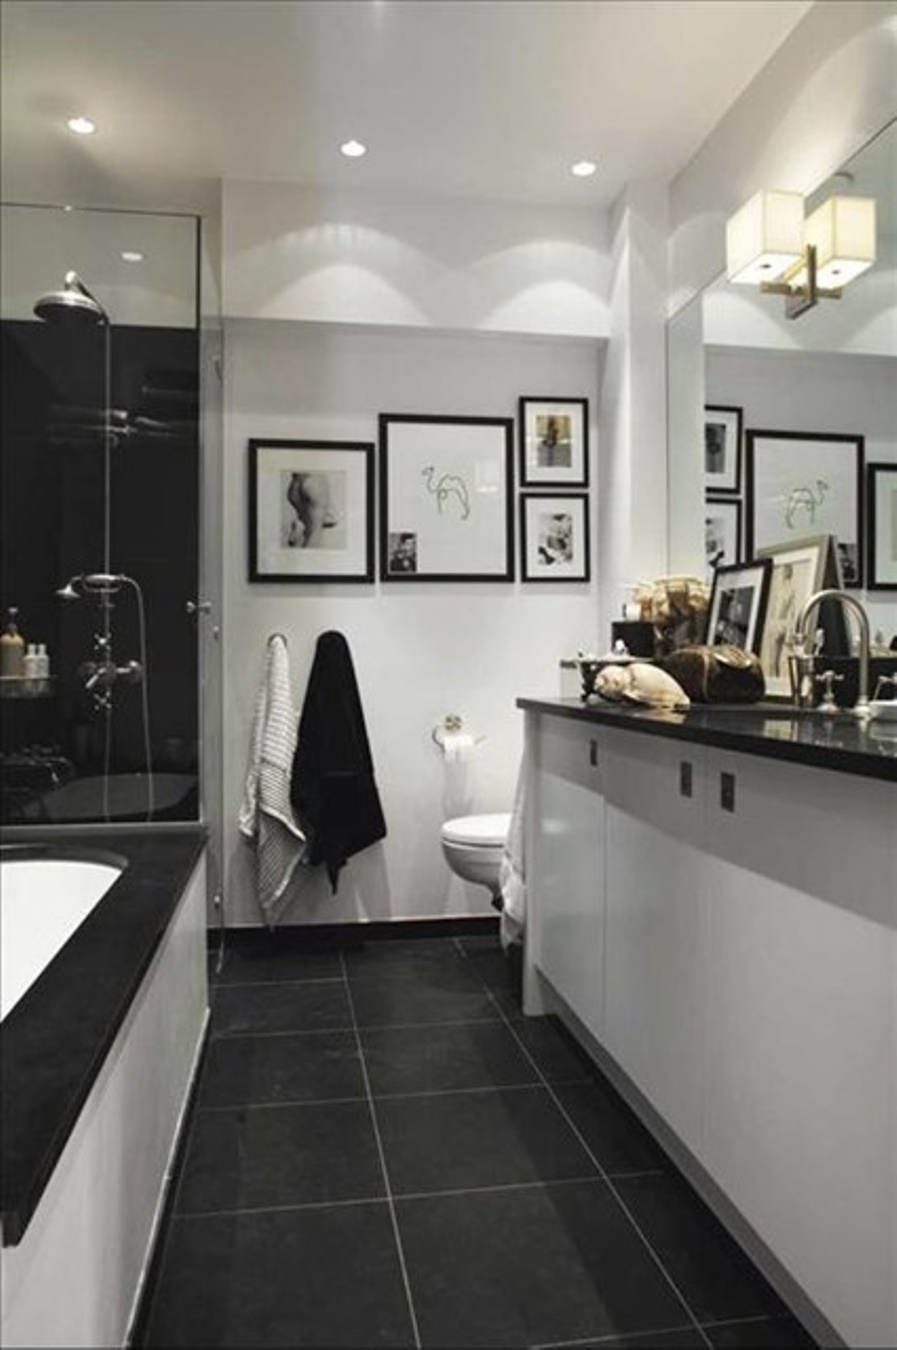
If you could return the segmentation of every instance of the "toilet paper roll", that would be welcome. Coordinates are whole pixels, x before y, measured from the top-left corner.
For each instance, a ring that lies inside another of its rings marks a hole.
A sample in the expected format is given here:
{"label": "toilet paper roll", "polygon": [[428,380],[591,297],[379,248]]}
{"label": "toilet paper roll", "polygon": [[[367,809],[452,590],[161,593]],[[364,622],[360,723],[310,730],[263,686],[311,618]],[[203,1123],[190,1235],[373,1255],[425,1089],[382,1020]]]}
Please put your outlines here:
{"label": "toilet paper roll", "polygon": [[452,764],[463,762],[470,758],[474,747],[474,737],[468,733],[460,732],[443,733],[442,741],[446,762]]}

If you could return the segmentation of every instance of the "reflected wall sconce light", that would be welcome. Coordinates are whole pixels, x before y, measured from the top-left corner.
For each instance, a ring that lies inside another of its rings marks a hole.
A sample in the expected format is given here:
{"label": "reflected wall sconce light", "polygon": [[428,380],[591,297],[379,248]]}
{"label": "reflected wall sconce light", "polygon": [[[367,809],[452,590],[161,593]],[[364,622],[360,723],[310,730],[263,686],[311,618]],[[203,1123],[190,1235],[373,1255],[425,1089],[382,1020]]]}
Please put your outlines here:
{"label": "reflected wall sconce light", "polygon": [[839,299],[844,287],[869,268],[876,260],[876,204],[874,199],[848,196],[832,196],[806,217],[803,198],[800,193],[764,190],[758,193],[728,220],[726,233],[727,277],[731,283],[757,286],[764,293],[784,295],[786,317],[795,319],[816,305],[820,299]]}

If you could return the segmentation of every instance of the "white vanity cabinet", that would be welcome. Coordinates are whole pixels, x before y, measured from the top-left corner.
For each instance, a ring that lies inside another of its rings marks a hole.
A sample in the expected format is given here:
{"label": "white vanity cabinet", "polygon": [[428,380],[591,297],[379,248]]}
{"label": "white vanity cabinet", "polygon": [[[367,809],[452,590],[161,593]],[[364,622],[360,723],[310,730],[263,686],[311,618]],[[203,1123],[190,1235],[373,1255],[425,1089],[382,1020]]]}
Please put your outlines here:
{"label": "white vanity cabinet", "polygon": [[[633,1105],[645,1098],[697,1163],[692,1177],[712,1202],[714,1185],[742,1221],[738,1232],[774,1279],[780,1270],[850,1346],[897,1345],[897,787],[894,782],[605,725],[527,712],[532,744],[538,745],[530,821],[526,958],[577,1015],[634,1088]],[[577,749],[595,741],[599,764],[591,778]],[[600,951],[604,962],[590,963],[586,954]]]}
{"label": "white vanity cabinet", "polygon": [[527,891],[538,897],[538,921],[532,929],[529,957],[557,990],[563,990],[565,1000],[594,1036],[601,1035],[604,910],[603,869],[604,812],[602,739],[598,730],[570,720],[536,718],[528,730],[530,776],[527,840]]}

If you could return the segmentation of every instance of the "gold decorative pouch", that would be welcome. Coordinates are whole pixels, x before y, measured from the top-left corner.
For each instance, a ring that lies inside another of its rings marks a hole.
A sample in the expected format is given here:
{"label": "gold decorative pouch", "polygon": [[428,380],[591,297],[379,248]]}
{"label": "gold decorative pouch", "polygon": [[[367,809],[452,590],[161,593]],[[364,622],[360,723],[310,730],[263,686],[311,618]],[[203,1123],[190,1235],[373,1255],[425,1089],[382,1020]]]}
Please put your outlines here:
{"label": "gold decorative pouch", "polygon": [[729,644],[684,646],[670,653],[658,664],[674,677],[693,701],[707,703],[749,703],[758,701],[765,694],[765,683],[762,668],[756,655]]}

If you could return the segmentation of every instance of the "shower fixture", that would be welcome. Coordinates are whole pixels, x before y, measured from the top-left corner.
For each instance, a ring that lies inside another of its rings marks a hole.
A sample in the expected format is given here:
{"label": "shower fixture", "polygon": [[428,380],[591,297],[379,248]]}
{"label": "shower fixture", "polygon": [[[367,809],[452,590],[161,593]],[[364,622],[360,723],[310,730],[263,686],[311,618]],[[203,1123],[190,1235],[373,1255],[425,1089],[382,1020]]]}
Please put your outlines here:
{"label": "shower fixture", "polygon": [[65,274],[62,290],[47,293],[38,299],[33,307],[36,317],[51,323],[68,323],[83,327],[103,323],[109,327],[109,316],[101,303],[75,272],[71,270]]}

